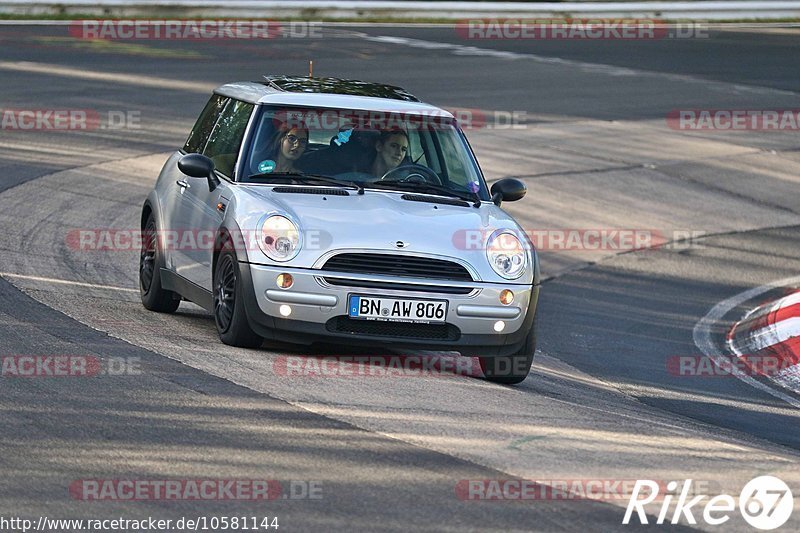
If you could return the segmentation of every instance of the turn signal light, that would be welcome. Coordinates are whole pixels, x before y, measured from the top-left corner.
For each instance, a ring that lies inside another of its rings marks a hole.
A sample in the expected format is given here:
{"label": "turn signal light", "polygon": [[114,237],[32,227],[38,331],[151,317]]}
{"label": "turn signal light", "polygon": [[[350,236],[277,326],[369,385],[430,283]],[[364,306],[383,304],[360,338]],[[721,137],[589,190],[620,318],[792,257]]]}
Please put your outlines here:
{"label": "turn signal light", "polygon": [[514,300],[514,295],[512,291],[505,288],[500,294],[499,298],[501,303],[505,305],[510,305]]}
{"label": "turn signal light", "polygon": [[285,273],[281,273],[283,274],[278,275],[276,282],[277,282],[278,287],[283,288],[281,289],[286,289],[290,288],[293,284],[293,278],[291,274]]}

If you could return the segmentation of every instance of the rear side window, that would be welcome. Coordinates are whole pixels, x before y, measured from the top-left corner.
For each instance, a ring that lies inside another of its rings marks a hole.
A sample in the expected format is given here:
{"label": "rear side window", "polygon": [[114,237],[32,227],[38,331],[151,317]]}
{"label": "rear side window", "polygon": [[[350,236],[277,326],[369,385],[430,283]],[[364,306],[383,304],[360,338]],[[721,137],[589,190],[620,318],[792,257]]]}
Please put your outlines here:
{"label": "rear side window", "polygon": [[209,137],[203,153],[214,161],[217,170],[228,177],[233,177],[235,165],[248,122],[254,109],[254,105],[231,99],[226,106]]}
{"label": "rear side window", "polygon": [[214,95],[208,102],[194,126],[184,147],[184,151],[188,153],[201,153],[209,137],[220,114],[224,108],[228,98],[218,95]]}

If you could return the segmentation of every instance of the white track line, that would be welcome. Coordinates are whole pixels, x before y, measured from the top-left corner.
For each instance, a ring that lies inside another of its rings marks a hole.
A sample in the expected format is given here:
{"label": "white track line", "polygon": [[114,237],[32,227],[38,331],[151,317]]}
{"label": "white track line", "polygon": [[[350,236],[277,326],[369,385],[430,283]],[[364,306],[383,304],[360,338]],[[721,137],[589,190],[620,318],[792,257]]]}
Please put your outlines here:
{"label": "white track line", "polygon": [[16,279],[21,279],[33,281],[38,281],[47,283],[67,285],[90,288],[108,290],[139,293],[139,290],[135,289],[104,285],[94,284],[82,282],[35,276],[3,272],[0,272],[0,277]]}
{"label": "white track line", "polygon": [[784,401],[794,407],[800,408],[800,400],[777,390],[755,379],[736,368],[731,368],[730,362],[718,348],[711,338],[711,329],[732,309],[751,299],[767,292],[775,288],[800,282],[800,275],[795,277],[787,278],[743,292],[720,302],[711,309],[695,326],[693,330],[693,339],[695,344],[701,351],[721,368],[726,368],[737,378],[751,386],[774,397]]}
{"label": "white track line", "polygon": [[792,305],[800,303],[800,291],[791,294],[782,298],[776,302],[778,308],[788,307]]}
{"label": "white track line", "polygon": [[[793,317],[766,326],[748,334],[744,341],[738,342],[733,338],[728,340],[729,349],[738,357],[742,357],[746,353],[752,354],[764,349],[784,342],[800,335],[800,317]],[[784,308],[800,303],[800,292],[795,292],[776,301],[749,312],[745,319],[760,318]],[[771,377],[772,380],[793,391],[800,391],[800,363],[781,370],[777,375]]]}
{"label": "white track line", "polygon": [[746,321],[763,317],[773,312],[785,307],[800,303],[800,291],[797,291],[776,301],[756,308],[748,312],[738,323],[742,323]]}
{"label": "white track line", "polygon": [[800,317],[793,317],[766,326],[748,335],[745,344],[751,352],[756,352],[784,342],[794,337],[800,336]]}
{"label": "white track line", "polygon": [[107,82],[118,84],[190,92],[204,94],[210,94],[217,85],[200,82],[163,78],[154,76],[138,75],[89,70],[84,68],[78,69],[54,64],[27,62],[20,62],[0,61],[0,70],[15,72],[22,72],[70,78]]}
{"label": "white track line", "polygon": [[779,380],[785,383],[794,390],[800,389],[800,363],[784,369],[780,371],[775,379]]}
{"label": "white track line", "polygon": [[[780,310],[782,308],[789,307],[796,304],[800,303],[800,291],[791,294],[783,297],[767,305],[765,315],[771,312]],[[761,308],[758,308],[755,310],[764,309],[763,305]]]}
{"label": "white track line", "polygon": [[631,77],[646,76],[682,83],[696,83],[716,88],[723,91],[734,89],[740,92],[759,94],[797,96],[797,92],[754,85],[744,85],[718,81],[687,75],[647,70],[547,56],[499,50],[474,46],[402,37],[381,35],[375,36],[354,31],[353,35],[369,41],[410,47],[428,50],[442,50],[458,56],[478,56],[514,60],[531,60],[539,63],[604,74],[618,77],[623,76]]}

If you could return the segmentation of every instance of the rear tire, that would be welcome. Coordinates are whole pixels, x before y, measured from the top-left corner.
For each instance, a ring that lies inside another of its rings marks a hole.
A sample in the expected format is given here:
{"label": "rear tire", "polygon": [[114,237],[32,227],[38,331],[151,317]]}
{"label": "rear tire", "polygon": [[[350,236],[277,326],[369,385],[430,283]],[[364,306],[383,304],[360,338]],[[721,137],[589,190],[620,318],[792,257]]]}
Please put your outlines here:
{"label": "rear tire", "polygon": [[536,318],[534,315],[534,319],[530,329],[521,347],[516,353],[509,356],[487,357],[479,357],[480,365],[486,380],[492,382],[502,384],[516,384],[521,382],[527,377],[530,372],[535,354],[536,342]]}
{"label": "rear tire", "polygon": [[146,222],[142,242],[139,266],[140,296],[143,306],[149,310],[164,313],[174,313],[180,305],[180,296],[173,292],[162,288],[160,280],[160,271],[162,263],[161,252],[158,245],[155,218],[151,213]]}
{"label": "rear tire", "polygon": [[213,278],[213,294],[214,316],[218,334],[223,343],[236,347],[249,348],[259,348],[263,342],[263,338],[253,331],[248,321],[244,305],[244,291],[239,273],[239,262],[229,240],[224,245],[217,261]]}

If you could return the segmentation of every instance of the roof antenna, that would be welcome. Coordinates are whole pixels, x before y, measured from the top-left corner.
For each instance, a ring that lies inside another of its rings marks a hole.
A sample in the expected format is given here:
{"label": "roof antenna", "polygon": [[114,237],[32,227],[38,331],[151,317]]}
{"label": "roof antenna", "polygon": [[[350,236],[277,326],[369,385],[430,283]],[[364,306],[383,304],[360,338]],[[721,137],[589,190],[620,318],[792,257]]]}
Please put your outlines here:
{"label": "roof antenna", "polygon": [[309,72],[308,76],[309,78],[313,78],[313,60],[309,60]]}

